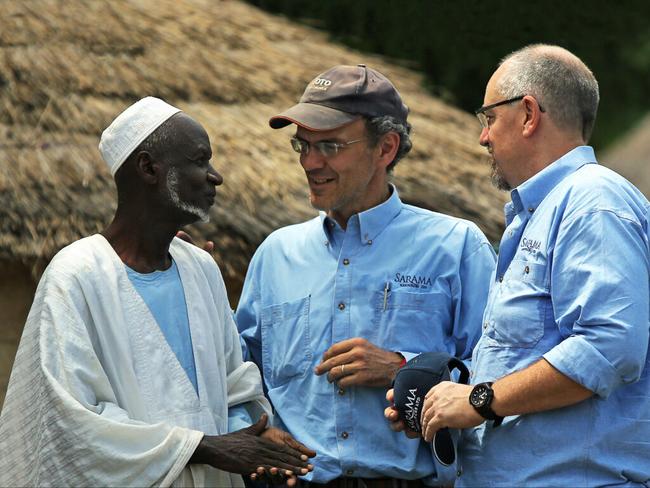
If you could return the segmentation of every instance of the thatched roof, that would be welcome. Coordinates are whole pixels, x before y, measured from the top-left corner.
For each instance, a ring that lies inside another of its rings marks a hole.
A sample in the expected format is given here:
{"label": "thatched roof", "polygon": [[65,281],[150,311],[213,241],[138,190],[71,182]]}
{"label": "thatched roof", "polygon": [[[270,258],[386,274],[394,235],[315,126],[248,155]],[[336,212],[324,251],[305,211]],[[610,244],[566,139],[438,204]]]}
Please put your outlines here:
{"label": "thatched roof", "polygon": [[633,183],[650,199],[650,112],[641,121],[604,153],[599,159],[606,165],[620,173]]}
{"label": "thatched roof", "polygon": [[476,221],[492,240],[497,240],[501,229],[501,209],[504,197],[490,187],[484,151],[477,144],[478,126],[474,118],[426,94],[420,75],[388,61],[332,44],[323,33],[268,14],[238,1],[194,0],[135,0],[131,1],[29,0],[3,2],[0,18],[0,258],[31,262],[49,259],[58,249],[79,237],[96,232],[107,224],[115,207],[114,184],[96,149],[100,133],[117,114],[138,98],[154,94],[180,107],[207,127],[213,145],[215,165],[225,178],[209,223],[191,230],[199,238],[212,238],[217,244],[216,257],[229,280],[239,280],[253,250],[271,230],[316,214],[309,206],[304,175],[287,143],[292,129],[273,131],[267,125],[268,117],[296,102],[309,79],[333,65],[365,63],[382,71],[396,84],[412,112],[414,151],[396,167],[396,182],[405,201]]}

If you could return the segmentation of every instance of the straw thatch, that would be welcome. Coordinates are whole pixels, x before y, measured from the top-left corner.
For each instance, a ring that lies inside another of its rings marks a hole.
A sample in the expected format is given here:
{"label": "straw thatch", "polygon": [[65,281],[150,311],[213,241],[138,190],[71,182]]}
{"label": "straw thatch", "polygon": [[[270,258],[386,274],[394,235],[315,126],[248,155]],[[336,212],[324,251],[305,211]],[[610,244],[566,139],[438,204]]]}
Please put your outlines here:
{"label": "straw thatch", "polygon": [[396,168],[396,182],[405,201],[476,221],[493,241],[501,232],[501,208],[504,197],[491,188],[483,150],[477,144],[478,126],[473,117],[426,95],[420,75],[379,58],[331,44],[324,33],[303,27],[235,1],[195,0],[181,2],[171,0],[97,1],[89,0],[1,1],[0,32],[0,257],[29,263],[46,262],[59,248],[78,238],[98,231],[107,224],[115,208],[114,185],[97,149],[99,135],[117,113],[140,97],[153,94],[181,107],[206,127],[213,145],[215,165],[225,177],[210,223],[191,230],[199,239],[212,238],[217,244],[215,256],[228,280],[237,286],[251,254],[272,229],[315,215],[309,206],[304,176],[288,144],[290,130],[272,131],[267,124],[268,117],[295,102],[311,77],[333,65],[364,63],[379,69],[395,82],[412,112],[414,151]]}

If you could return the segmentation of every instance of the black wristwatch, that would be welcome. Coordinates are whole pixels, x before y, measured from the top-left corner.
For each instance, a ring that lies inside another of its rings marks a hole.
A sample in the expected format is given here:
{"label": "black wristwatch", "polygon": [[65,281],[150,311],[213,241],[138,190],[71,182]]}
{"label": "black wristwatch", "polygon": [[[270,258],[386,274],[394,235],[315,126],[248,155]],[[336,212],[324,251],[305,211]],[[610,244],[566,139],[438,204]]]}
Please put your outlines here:
{"label": "black wristwatch", "polygon": [[469,397],[469,403],[481,416],[488,420],[493,420],[493,427],[497,427],[503,422],[503,417],[499,416],[492,410],[491,405],[494,398],[494,392],[492,388],[492,382],[486,382],[484,383],[480,383],[474,386]]}

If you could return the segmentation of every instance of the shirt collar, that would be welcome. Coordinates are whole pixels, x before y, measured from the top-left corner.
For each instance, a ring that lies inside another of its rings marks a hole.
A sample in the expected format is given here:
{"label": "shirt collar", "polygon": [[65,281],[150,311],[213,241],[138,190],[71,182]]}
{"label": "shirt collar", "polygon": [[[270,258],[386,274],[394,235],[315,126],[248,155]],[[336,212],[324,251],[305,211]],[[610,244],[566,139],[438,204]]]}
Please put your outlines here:
{"label": "shirt collar", "polygon": [[[361,244],[370,244],[398,214],[402,207],[402,202],[398,194],[396,187],[391,183],[389,185],[391,193],[388,199],[380,204],[374,207],[354,215],[348,220],[347,232],[358,230]],[[327,216],[325,212],[321,211],[320,216],[323,230],[327,238],[331,239],[332,235],[329,227],[334,227],[339,225],[334,220]]]}
{"label": "shirt collar", "polygon": [[[521,184],[511,192],[512,204],[511,208],[517,214],[523,211],[532,214],[542,201],[550,192],[555,187],[565,178],[576,171],[585,164],[596,163],[595,154],[593,148],[589,146],[580,146],[573,149],[532,177]],[[508,206],[506,206],[506,213],[508,213]]]}

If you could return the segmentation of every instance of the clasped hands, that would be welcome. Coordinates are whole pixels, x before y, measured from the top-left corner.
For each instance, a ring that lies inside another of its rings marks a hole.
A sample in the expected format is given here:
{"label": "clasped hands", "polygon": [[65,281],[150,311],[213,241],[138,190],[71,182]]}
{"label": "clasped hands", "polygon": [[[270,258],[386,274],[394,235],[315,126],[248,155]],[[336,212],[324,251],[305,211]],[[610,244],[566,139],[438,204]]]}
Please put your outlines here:
{"label": "clasped hands", "polygon": [[264,479],[274,483],[285,483],[289,486],[295,486],[297,482],[297,476],[306,474],[313,469],[313,465],[308,462],[309,458],[316,456],[315,452],[297,441],[288,433],[273,427],[267,427],[268,416],[264,413],[257,422],[249,427],[227,434],[215,436],[204,436],[197,447],[191,459],[191,463],[207,464],[224,471],[246,475],[250,475],[251,479]]}
{"label": "clasped hands", "polygon": [[[323,355],[322,361],[315,367],[315,375],[327,375],[328,382],[336,382],[341,388],[355,385],[382,387],[390,386],[394,377],[402,362],[402,355],[382,349],[361,338],[352,338],[332,345]],[[260,424],[262,420],[250,428],[252,433],[282,446],[288,450],[289,458],[257,467],[250,476],[254,481],[263,479],[272,483],[286,483],[289,487],[297,485],[297,476],[306,474],[313,469],[313,465],[305,463],[309,457],[314,457],[316,453],[297,441],[288,433],[272,427],[266,429]]]}

